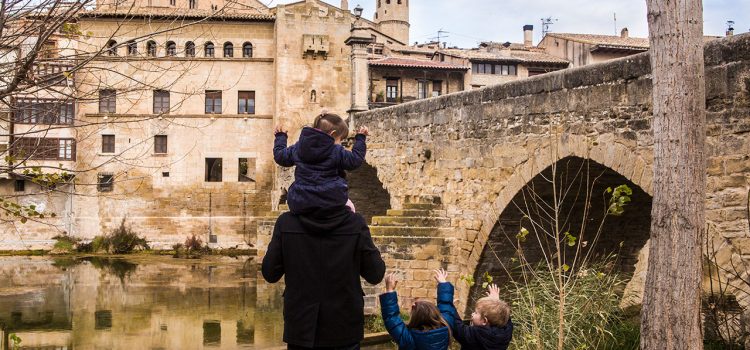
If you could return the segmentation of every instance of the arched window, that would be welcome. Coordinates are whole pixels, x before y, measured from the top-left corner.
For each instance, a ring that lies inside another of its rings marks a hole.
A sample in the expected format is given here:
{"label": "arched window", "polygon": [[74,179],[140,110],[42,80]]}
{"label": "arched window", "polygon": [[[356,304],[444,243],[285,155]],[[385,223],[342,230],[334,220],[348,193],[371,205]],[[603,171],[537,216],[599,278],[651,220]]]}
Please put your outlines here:
{"label": "arched window", "polygon": [[248,58],[253,57],[253,45],[249,42],[245,42],[243,45],[242,51],[243,57]]}
{"label": "arched window", "polygon": [[171,41],[168,41],[166,44],[166,55],[169,56],[176,56],[176,46],[175,42]]}
{"label": "arched window", "polygon": [[115,40],[111,40],[107,42],[106,49],[106,54],[109,56],[116,56],[117,54],[117,43]]}
{"label": "arched window", "polygon": [[188,41],[185,46],[185,56],[188,57],[195,57],[195,45],[192,41]]}
{"label": "arched window", "polygon": [[225,42],[223,48],[224,57],[233,57],[233,44],[230,42]]}
{"label": "arched window", "polygon": [[151,40],[152,41],[148,41],[146,45],[147,49],[147,55],[150,57],[156,57],[157,53],[157,46],[155,41]]}
{"label": "arched window", "polygon": [[127,52],[128,56],[136,56],[138,53],[137,44],[136,42],[131,40],[127,44]]}
{"label": "arched window", "polygon": [[207,42],[204,46],[204,56],[207,57],[214,57],[214,44],[211,42]]}

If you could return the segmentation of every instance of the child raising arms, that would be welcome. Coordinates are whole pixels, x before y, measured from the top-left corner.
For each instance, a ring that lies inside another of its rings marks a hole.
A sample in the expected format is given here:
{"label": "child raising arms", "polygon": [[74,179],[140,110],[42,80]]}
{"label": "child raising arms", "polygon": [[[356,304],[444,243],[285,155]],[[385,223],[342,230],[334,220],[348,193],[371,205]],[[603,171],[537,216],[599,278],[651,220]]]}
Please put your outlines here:
{"label": "child raising arms", "polygon": [[434,271],[438,284],[438,307],[450,326],[453,336],[461,345],[461,350],[506,350],[512,338],[513,324],[510,318],[510,308],[506,302],[500,300],[498,286],[494,284],[490,286],[487,296],[478,300],[472,315],[471,325],[464,325],[453,303],[454,291],[453,285],[447,281],[447,272],[442,269]]}
{"label": "child raising arms", "polygon": [[[345,170],[353,170],[359,168],[364,161],[366,150],[366,136],[370,134],[366,127],[359,128],[352,150],[348,151],[341,145],[341,141],[347,137],[349,133],[348,125],[340,116],[324,112],[315,119],[313,126],[303,128],[298,142],[287,148],[287,130],[280,126],[275,127],[274,160],[278,165],[286,167],[296,166],[295,171],[295,180],[288,190],[287,201],[291,212],[295,214],[309,214],[321,209],[326,210],[342,208],[351,203],[348,198],[348,187],[345,177]],[[349,207],[354,211],[353,204]]]}
{"label": "child raising arms", "polygon": [[400,350],[444,350],[448,348],[450,341],[450,329],[448,324],[434,304],[424,300],[415,300],[411,308],[410,322],[406,325],[401,318],[398,303],[397,295],[395,290],[398,282],[393,272],[385,276],[386,293],[380,295],[380,301],[382,317],[388,332],[394,341],[397,342]]}

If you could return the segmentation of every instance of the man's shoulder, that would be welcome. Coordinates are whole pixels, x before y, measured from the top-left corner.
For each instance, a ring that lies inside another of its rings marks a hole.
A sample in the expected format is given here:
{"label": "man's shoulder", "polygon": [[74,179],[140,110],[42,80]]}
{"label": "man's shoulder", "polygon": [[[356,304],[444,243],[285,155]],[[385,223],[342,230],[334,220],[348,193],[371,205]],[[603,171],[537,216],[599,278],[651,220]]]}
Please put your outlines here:
{"label": "man's shoulder", "polygon": [[[283,232],[308,232],[304,225],[301,216],[290,212],[283,213],[277,218],[276,225],[280,227]],[[357,232],[366,230],[368,226],[364,217],[358,213],[353,213],[349,212],[347,216],[333,231],[345,231],[349,233]]]}

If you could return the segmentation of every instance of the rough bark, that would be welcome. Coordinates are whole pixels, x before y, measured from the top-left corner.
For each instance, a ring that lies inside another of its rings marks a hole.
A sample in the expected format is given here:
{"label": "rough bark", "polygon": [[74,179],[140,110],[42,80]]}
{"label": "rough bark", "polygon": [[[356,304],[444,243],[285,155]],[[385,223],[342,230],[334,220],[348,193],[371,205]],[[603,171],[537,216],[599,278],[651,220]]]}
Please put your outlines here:
{"label": "rough bark", "polygon": [[705,153],[705,91],[702,19],[703,13],[701,0],[647,0],[653,88],[654,176],[650,251],[641,325],[641,349],[703,349],[700,315],[701,240],[705,225],[704,205],[706,182]]}

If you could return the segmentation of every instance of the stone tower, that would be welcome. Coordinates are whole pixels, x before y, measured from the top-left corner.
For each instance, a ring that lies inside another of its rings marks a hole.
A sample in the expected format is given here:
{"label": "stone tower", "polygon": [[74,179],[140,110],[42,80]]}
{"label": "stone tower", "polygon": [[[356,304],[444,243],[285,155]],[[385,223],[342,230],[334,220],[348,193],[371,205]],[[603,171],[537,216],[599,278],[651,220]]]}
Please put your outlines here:
{"label": "stone tower", "polygon": [[409,0],[376,0],[377,4],[374,22],[378,25],[381,32],[399,41],[405,45],[409,45]]}

